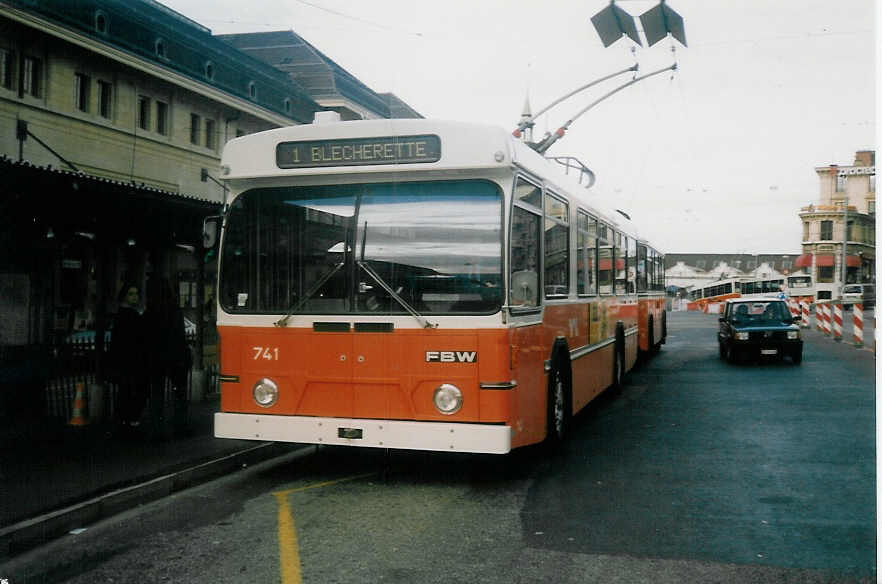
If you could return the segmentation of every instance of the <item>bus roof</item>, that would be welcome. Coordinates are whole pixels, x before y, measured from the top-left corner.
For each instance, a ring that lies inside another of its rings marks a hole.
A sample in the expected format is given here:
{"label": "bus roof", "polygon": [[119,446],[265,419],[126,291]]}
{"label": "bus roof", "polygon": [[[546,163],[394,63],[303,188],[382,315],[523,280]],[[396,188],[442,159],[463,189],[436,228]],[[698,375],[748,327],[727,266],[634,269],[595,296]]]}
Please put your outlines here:
{"label": "bus roof", "polygon": [[[270,130],[232,139],[224,148],[221,165],[223,179],[233,181],[247,179],[339,174],[371,174],[420,171],[507,170],[513,172],[518,168],[544,180],[548,186],[568,196],[573,203],[599,215],[607,222],[639,238],[636,226],[605,203],[595,189],[589,190],[570,175],[566,175],[562,166],[543,157],[503,128],[486,124],[428,119],[378,119],[350,121],[325,121]],[[396,153],[408,159],[404,162],[391,163],[383,159],[384,155],[391,154],[390,160],[395,159]]]}

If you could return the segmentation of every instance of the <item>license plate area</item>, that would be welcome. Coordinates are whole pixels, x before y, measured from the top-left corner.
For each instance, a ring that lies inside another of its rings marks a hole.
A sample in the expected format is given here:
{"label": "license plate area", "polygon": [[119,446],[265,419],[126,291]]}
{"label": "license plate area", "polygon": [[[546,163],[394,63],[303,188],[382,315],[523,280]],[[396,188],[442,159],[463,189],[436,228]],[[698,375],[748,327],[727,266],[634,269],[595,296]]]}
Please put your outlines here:
{"label": "license plate area", "polygon": [[355,440],[363,439],[363,429],[359,428],[354,428],[338,427],[338,438],[347,439],[357,439]]}
{"label": "license plate area", "polygon": [[778,352],[777,349],[761,349],[760,354],[763,355],[777,355]]}

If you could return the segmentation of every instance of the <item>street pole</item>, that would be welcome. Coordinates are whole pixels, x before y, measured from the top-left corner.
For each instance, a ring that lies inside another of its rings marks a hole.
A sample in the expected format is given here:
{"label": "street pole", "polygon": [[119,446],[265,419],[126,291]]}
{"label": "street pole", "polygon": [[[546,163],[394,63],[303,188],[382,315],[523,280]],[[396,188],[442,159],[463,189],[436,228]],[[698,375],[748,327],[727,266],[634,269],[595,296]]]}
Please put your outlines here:
{"label": "street pole", "polygon": [[847,271],[847,253],[848,231],[848,204],[849,202],[847,190],[845,191],[845,200],[843,218],[843,243],[841,255],[841,270],[840,293],[840,299],[843,298],[845,284]]}

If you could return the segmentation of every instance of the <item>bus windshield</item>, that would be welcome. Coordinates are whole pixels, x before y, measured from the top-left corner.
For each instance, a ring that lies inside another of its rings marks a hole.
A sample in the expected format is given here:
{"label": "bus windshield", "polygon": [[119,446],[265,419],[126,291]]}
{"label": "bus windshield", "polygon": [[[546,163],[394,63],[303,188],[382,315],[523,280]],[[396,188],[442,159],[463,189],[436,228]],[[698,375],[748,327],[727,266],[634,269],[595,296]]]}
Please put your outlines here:
{"label": "bus windshield", "polygon": [[480,180],[464,180],[259,188],[246,191],[235,200],[228,213],[220,269],[220,302],[228,313],[298,314],[408,314],[410,308],[421,314],[489,314],[499,310],[502,303],[502,193],[496,184]]}

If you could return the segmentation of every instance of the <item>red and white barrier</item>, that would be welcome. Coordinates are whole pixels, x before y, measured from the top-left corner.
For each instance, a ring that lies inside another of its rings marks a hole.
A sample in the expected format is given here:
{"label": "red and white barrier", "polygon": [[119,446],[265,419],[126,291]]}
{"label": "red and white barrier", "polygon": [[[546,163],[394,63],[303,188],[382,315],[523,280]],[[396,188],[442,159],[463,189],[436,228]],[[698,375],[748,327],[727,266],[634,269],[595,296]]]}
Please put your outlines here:
{"label": "red and white barrier", "polygon": [[843,324],[842,303],[836,303],[833,307],[833,337],[835,341],[841,341],[842,339]]}
{"label": "red and white barrier", "polygon": [[801,314],[801,319],[800,324],[801,328],[807,328],[810,326],[809,319],[809,304],[804,301],[800,302]]}
{"label": "red and white barrier", "polygon": [[823,332],[825,335],[830,336],[831,334],[831,309],[829,304],[822,304]]}
{"label": "red and white barrier", "polygon": [[855,346],[860,347],[863,345],[863,304],[853,304],[853,341]]}

